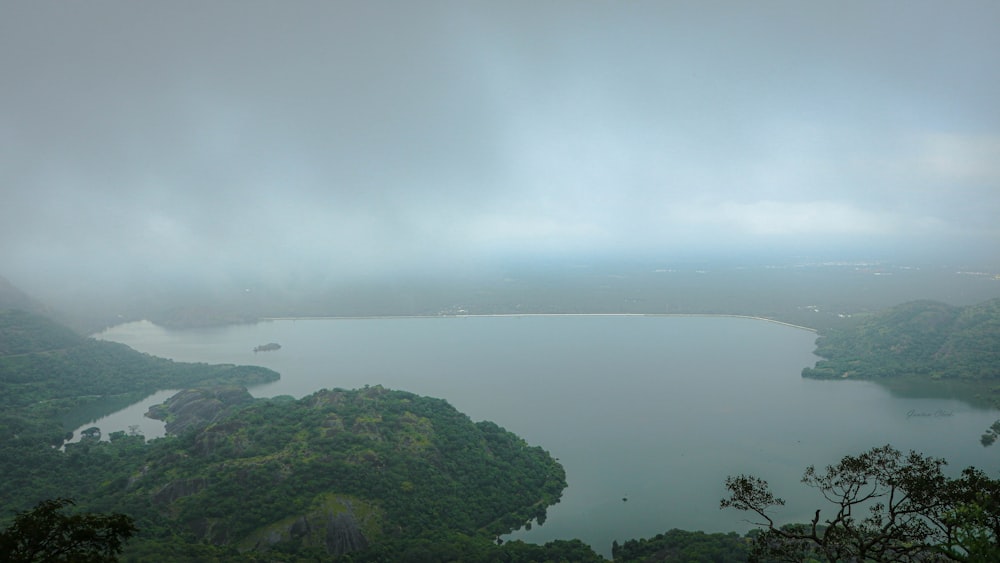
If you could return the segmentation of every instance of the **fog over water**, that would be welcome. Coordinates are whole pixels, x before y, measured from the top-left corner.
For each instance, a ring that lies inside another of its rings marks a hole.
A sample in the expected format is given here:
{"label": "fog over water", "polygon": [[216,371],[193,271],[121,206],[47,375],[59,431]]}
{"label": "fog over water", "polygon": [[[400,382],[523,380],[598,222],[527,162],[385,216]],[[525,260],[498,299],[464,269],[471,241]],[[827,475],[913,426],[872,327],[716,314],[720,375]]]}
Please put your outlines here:
{"label": "fog over water", "polygon": [[168,291],[206,295],[266,287],[290,293],[351,281],[400,278],[420,272],[448,277],[511,260],[645,255],[664,258],[750,253],[917,256],[993,265],[1000,263],[1000,109],[999,4],[972,0],[949,6],[929,1],[816,3],[788,2],[420,2],[154,2],[7,2],[0,10],[0,187],[0,273],[43,298],[69,304],[136,293],[143,299]]}

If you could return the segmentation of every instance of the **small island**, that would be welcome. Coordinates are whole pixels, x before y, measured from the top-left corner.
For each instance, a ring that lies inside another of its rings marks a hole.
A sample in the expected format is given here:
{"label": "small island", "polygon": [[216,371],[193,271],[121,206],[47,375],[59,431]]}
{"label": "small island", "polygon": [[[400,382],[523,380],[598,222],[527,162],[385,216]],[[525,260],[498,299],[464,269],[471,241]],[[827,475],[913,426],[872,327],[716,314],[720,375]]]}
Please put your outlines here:
{"label": "small island", "polygon": [[275,351],[281,349],[281,344],[271,342],[266,344],[256,346],[253,350],[253,352],[260,352]]}

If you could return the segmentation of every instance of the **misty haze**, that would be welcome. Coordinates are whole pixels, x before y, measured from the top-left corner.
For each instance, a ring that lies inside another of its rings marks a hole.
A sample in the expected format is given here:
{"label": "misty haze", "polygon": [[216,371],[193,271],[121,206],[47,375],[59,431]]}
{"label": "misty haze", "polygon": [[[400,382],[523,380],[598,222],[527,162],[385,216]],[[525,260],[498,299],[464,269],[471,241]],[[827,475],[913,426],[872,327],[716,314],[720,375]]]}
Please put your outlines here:
{"label": "misty haze", "polygon": [[[728,2],[362,2],[62,3],[45,0],[0,6],[0,394],[3,398],[0,528],[47,499],[73,498],[72,511],[124,514],[137,526],[111,554],[126,560],[388,560],[745,561],[753,547],[809,549],[793,557],[882,559],[915,545],[908,557],[1000,557],[998,446],[1000,422],[1000,191],[1000,7],[992,2],[744,3]],[[922,520],[958,532],[917,537],[892,527],[880,556],[831,543],[835,535],[787,538],[780,525],[809,522],[825,497],[799,483],[802,471],[885,445],[947,460],[935,506],[913,508]],[[788,503],[763,522],[752,505],[718,503],[740,492],[726,476],[760,476]],[[960,476],[966,465],[983,471],[981,480]],[[785,540],[754,543],[758,532]],[[246,497],[230,487],[253,482]]]}

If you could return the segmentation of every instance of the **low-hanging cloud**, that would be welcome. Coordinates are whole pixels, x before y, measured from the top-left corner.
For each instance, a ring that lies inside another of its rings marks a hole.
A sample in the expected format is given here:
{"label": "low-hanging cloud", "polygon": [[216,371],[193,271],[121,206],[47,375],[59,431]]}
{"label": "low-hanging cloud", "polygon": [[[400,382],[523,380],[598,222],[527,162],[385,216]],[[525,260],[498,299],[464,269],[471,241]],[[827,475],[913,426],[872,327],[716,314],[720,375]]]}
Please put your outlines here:
{"label": "low-hanging cloud", "polygon": [[685,207],[679,214],[695,227],[709,226],[726,229],[740,235],[788,236],[833,235],[853,236],[860,235],[880,235],[896,233],[901,227],[901,218],[892,214],[879,214],[857,208],[847,204],[829,201],[789,202],[773,201],[759,201],[751,203],[725,202],[719,204]]}
{"label": "low-hanging cloud", "polygon": [[1000,262],[1000,168],[1000,69],[991,56],[1000,50],[1000,6],[972,1],[945,12],[934,2],[890,2],[845,6],[632,2],[620,4],[566,2],[483,4],[443,1],[418,6],[330,3],[213,2],[207,5],[37,2],[6,5],[0,18],[0,68],[6,80],[0,112],[0,270],[17,281],[75,273],[75,277],[275,275],[309,271],[321,277],[374,275],[498,256],[568,253],[583,254],[706,252],[732,244],[830,247],[842,238],[854,246],[963,236],[986,262]]}

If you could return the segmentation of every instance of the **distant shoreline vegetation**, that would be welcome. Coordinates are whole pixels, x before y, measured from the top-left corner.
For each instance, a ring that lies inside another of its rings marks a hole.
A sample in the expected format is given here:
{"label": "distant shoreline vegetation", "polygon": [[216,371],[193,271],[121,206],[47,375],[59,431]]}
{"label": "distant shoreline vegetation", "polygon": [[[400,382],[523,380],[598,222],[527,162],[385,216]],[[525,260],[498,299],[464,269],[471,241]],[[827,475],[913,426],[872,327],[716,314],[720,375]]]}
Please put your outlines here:
{"label": "distant shoreline vegetation", "polygon": [[406,319],[455,318],[528,317],[677,317],[740,318],[767,322],[816,333],[818,329],[766,317],[738,314],[706,313],[501,313],[467,314],[414,315],[381,315],[359,316],[301,316],[261,317],[258,322],[280,321],[289,320],[293,321],[302,320],[373,320]]}
{"label": "distant shoreline vegetation", "polygon": [[926,392],[932,385],[936,390],[935,395],[951,396],[1000,408],[1000,299],[993,299],[975,305],[957,307],[930,300],[910,302],[886,309],[868,317],[848,328],[822,331],[817,341],[816,355],[821,358],[814,367],[803,369],[802,376],[813,379],[864,380],[876,381],[902,392],[911,391]]}

